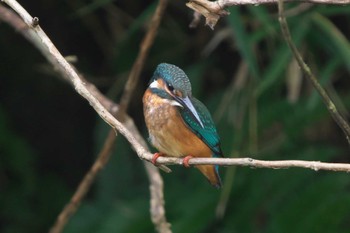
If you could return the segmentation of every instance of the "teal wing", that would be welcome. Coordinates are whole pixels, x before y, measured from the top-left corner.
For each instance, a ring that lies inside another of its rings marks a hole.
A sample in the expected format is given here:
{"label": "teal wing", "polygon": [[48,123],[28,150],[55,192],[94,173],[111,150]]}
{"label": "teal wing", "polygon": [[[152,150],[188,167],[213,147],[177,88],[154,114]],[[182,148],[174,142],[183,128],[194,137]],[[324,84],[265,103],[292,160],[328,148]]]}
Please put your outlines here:
{"label": "teal wing", "polygon": [[193,105],[197,111],[198,115],[202,122],[204,127],[201,126],[190,111],[191,110],[185,109],[180,109],[180,113],[184,121],[191,130],[193,132],[214,152],[214,156],[218,157],[218,156],[222,157],[222,153],[220,145],[220,139],[216,129],[215,125],[209,112],[205,105],[195,98],[192,97],[191,100]]}

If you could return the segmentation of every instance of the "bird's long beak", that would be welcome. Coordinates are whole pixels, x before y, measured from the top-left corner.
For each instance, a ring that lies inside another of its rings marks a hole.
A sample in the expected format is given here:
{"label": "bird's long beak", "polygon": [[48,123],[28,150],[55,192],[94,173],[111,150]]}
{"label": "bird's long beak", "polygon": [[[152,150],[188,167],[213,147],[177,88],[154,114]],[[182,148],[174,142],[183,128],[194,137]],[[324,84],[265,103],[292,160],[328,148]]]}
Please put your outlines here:
{"label": "bird's long beak", "polygon": [[203,129],[204,127],[204,125],[200,118],[198,113],[194,106],[193,106],[192,102],[188,96],[182,98],[180,97],[174,96],[177,101],[185,108],[189,110],[190,112],[201,126]]}

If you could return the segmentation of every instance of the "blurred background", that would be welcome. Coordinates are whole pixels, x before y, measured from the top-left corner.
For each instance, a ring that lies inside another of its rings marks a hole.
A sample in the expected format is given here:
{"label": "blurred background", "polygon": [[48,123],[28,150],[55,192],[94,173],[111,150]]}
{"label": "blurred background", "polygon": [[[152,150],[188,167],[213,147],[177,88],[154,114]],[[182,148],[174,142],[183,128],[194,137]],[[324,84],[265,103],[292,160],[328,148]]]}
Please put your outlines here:
{"label": "blurred background", "polygon": [[[214,31],[204,25],[204,18],[196,28],[188,28],[194,14],[185,5],[186,1],[170,1],[129,109],[140,131],[147,137],[143,118],[141,98],[156,65],[162,62],[172,63],[184,69],[191,79],[194,95],[207,105],[212,114],[221,137],[225,157],[249,157],[266,160],[280,160],[295,159],[350,163],[349,147],[342,132],[332,119],[321,99],[310,84],[303,76],[281,36],[276,5],[229,7],[230,15],[220,20]],[[8,25],[0,21],[0,233],[47,232],[93,162],[105,139],[109,128],[97,115],[87,102],[76,93],[71,86],[61,80],[53,69],[37,50]],[[220,191],[212,188],[197,170],[172,165],[173,173],[167,174],[163,172],[166,214],[174,232],[299,232],[350,232],[350,175],[345,173],[291,169],[280,170],[233,167],[220,169],[224,185]],[[149,22],[158,1],[67,0],[63,1],[46,0],[24,1],[20,3],[34,16],[39,17],[41,26],[64,56],[76,56],[75,66],[86,78],[117,103]],[[108,164],[100,174],[82,205],[63,232],[155,232],[149,213],[149,184],[143,165],[122,136],[118,136],[114,152]],[[350,6],[287,4],[285,8],[294,41],[320,81],[334,100],[342,114],[348,119],[350,106],[350,47],[348,39],[350,35]]]}

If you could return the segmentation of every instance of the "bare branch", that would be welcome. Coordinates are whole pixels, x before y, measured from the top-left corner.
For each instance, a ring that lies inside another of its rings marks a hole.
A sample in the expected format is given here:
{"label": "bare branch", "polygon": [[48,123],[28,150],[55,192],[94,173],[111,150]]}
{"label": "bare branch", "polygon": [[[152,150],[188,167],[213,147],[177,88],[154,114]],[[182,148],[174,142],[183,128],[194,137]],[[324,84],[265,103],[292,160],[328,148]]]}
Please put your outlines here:
{"label": "bare branch", "polygon": [[301,55],[292,40],[287,22],[284,13],[283,4],[283,0],[279,0],[278,3],[279,20],[283,36],[285,40],[293,54],[293,55],[297,61],[300,68],[304,74],[309,80],[320,95],[329,112],[334,120],[343,131],[348,142],[350,145],[350,127],[348,123],[339,112],[336,106],[328,94],[321,85],[309,67],[304,61]]}
{"label": "bare branch", "polygon": [[[190,0],[186,5],[190,8],[196,12],[200,13],[202,15],[206,18],[206,24],[213,29],[220,17],[225,16],[229,14],[225,9],[228,7],[238,5],[255,5],[266,4],[277,3],[279,0],[219,0],[215,1],[203,0]],[[323,4],[349,4],[350,0],[287,0],[286,2],[308,3]]]}
{"label": "bare branch", "polygon": [[[350,172],[350,164],[344,163],[327,163],[316,161],[291,160],[271,161],[257,160],[250,158],[193,158],[189,160],[189,165],[208,165],[231,166],[239,166],[255,168],[270,168],[274,169],[297,168],[304,168],[314,170],[314,171],[323,170],[342,172]],[[171,165],[176,164],[183,165],[183,159],[164,157],[159,157],[156,162],[160,164]]]}

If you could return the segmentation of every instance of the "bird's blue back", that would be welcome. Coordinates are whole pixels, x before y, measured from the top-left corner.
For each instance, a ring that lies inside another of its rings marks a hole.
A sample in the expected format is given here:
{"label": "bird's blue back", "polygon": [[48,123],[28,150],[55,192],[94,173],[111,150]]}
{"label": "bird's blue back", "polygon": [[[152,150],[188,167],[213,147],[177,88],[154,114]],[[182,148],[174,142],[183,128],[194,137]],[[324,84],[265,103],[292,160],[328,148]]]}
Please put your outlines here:
{"label": "bird's blue back", "polygon": [[201,126],[190,111],[186,109],[180,109],[180,113],[183,119],[186,124],[191,130],[193,132],[213,151],[213,156],[218,157],[222,157],[222,153],[220,145],[220,139],[216,129],[215,125],[209,112],[205,105],[195,98],[193,96],[191,99],[192,103],[196,110],[202,122],[204,127]]}

